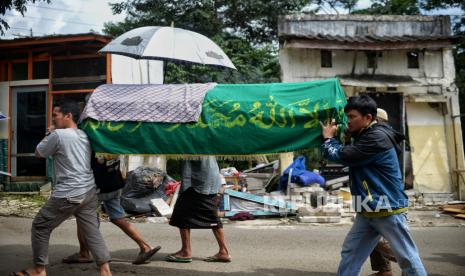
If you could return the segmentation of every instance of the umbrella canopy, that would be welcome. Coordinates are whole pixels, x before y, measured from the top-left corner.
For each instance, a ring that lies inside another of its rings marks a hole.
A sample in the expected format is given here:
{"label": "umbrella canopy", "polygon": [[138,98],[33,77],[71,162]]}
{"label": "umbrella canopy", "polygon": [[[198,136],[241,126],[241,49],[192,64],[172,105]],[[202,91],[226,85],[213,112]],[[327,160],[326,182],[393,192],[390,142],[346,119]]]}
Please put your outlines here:
{"label": "umbrella canopy", "polygon": [[110,53],[123,55],[138,59],[149,59],[179,62],[179,61],[199,64],[226,67],[236,69],[234,65],[221,48],[208,38],[198,33],[179,28],[169,27],[148,26],[134,29],[123,34],[115,39],[99,51],[102,53]]}

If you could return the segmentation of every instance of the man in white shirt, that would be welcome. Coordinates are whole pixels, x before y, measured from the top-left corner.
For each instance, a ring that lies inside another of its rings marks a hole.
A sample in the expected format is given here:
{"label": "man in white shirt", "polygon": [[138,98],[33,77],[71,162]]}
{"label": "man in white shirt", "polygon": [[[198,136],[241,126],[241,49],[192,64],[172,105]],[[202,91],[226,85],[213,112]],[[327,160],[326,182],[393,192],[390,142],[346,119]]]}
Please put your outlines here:
{"label": "man in white shirt", "polygon": [[53,188],[51,197],[40,210],[32,222],[31,236],[34,267],[13,274],[16,275],[46,275],[45,267],[48,263],[48,249],[51,232],[65,220],[74,215],[92,254],[99,268],[101,276],[111,275],[109,264],[110,255],[99,229],[99,220],[96,210],[98,206],[95,183],[91,166],[91,150],[90,143],[85,133],[76,127],[79,116],[79,108],[76,103],[66,102],[53,108],[53,116],[54,128],[39,144],[36,149],[36,157],[45,158],[53,155],[54,179]]}

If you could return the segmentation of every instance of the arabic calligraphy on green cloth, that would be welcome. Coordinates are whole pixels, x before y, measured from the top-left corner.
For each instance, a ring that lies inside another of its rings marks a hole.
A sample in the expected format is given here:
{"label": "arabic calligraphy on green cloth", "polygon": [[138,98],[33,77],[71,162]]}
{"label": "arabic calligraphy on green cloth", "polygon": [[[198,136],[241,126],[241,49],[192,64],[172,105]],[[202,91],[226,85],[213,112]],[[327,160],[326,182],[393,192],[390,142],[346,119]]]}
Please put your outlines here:
{"label": "arabic calligraphy on green cloth", "polygon": [[245,155],[270,154],[305,150],[320,146],[322,142],[320,122],[333,117],[339,123],[345,123],[346,119],[343,109],[346,103],[345,95],[337,79],[329,79],[320,81],[292,83],[252,84],[219,84],[208,92],[203,102],[201,116],[198,122],[176,124],[168,123],[120,122],[98,121],[87,118],[80,127],[88,134],[94,151],[98,153],[117,154],[190,155],[240,156]]}

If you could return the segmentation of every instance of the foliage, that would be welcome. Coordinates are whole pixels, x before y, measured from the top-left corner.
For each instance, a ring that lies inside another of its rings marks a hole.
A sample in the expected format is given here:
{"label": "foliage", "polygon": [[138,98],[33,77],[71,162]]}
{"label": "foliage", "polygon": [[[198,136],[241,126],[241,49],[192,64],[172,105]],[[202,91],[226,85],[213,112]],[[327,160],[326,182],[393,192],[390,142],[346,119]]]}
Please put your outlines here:
{"label": "foliage", "polygon": [[326,6],[330,7],[336,14],[339,14],[339,10],[347,10],[348,13],[352,13],[355,8],[357,4],[358,0],[310,0],[308,5],[313,5],[316,7],[308,12],[313,13],[317,13],[323,11]]}
{"label": "foliage", "polygon": [[115,23],[106,23],[104,32],[115,36],[141,26],[168,26],[173,23],[175,27],[183,28],[200,33],[212,39],[225,51],[237,68],[237,71],[176,63],[168,63],[165,67],[165,83],[201,82],[212,81],[224,83],[245,83],[280,82],[280,72],[277,54],[277,35],[278,15],[300,10],[308,2],[304,0],[267,0],[236,0],[232,1],[220,0],[199,0],[195,1],[189,0],[170,1],[166,0],[127,0],[112,5],[113,11],[118,14],[125,10],[128,15],[123,22]]}
{"label": "foliage", "polygon": [[369,8],[360,10],[356,10],[352,13],[357,14],[386,15],[420,15],[420,9],[418,1],[414,0],[373,0],[372,4]]}
{"label": "foliage", "polygon": [[206,82],[231,83],[252,83],[275,82],[279,82],[279,63],[276,55],[269,45],[257,48],[252,47],[245,39],[231,37],[227,38],[217,37],[212,38],[225,52],[231,59],[238,70],[204,67],[206,66],[175,63],[168,63],[165,68],[166,69],[165,78],[165,83],[183,83]]}
{"label": "foliage", "polygon": [[298,11],[307,4],[308,0],[180,0],[176,1],[164,0],[128,0],[118,3],[112,5],[113,11],[118,14],[124,10],[128,12],[128,17],[123,24],[133,28],[137,26],[150,26],[148,25],[169,26],[173,21],[176,27],[188,29],[210,37],[224,33],[228,33],[234,36],[243,38],[255,44],[266,43],[277,40],[277,28],[278,16],[289,13],[293,11]]}
{"label": "foliage", "polygon": [[[24,14],[27,10],[26,4],[29,2],[33,3],[42,1],[48,3],[52,2],[50,1],[52,0],[4,0],[0,1],[0,13],[3,17],[7,11],[14,9],[19,12],[20,12],[23,17],[25,15]],[[8,30],[10,27],[8,23],[0,17],[0,34],[3,35],[5,34],[5,30]]]}

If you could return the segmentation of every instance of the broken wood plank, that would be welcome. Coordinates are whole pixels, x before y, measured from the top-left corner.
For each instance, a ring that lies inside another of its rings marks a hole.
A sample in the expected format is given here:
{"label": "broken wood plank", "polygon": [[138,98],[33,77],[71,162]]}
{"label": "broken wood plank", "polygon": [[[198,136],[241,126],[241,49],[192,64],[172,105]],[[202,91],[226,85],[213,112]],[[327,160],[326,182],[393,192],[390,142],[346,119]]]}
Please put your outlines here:
{"label": "broken wood plank", "polygon": [[444,210],[445,208],[452,209],[460,209],[465,210],[465,204],[446,204],[439,207],[441,208],[439,209]]}
{"label": "broken wood plank", "polygon": [[453,208],[444,208],[443,211],[445,212],[456,213],[461,214],[465,214],[465,210],[461,209]]}
{"label": "broken wood plank", "polygon": [[465,214],[457,214],[459,215],[454,215],[455,218],[458,218],[465,219]]}

